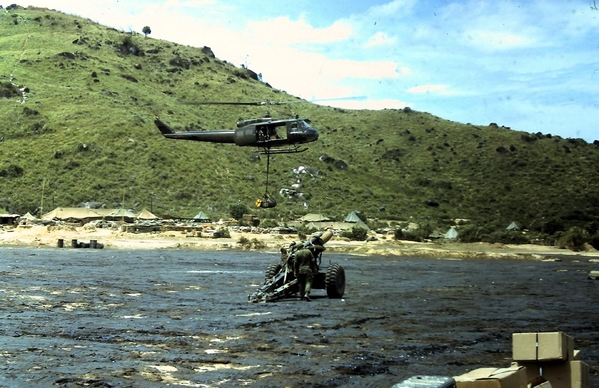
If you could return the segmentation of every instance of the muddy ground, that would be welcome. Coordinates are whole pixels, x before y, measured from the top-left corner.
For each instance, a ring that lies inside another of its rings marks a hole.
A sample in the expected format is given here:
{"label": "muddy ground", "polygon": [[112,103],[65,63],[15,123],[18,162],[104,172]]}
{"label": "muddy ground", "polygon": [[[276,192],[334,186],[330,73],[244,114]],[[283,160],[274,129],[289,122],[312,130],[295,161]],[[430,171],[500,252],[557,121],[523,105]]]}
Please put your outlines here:
{"label": "muddy ground", "polygon": [[388,387],[414,375],[458,375],[477,367],[510,365],[512,332],[561,330],[573,336],[583,358],[591,367],[590,386],[599,387],[599,305],[599,281],[587,280],[588,273],[599,265],[583,258],[565,258],[560,262],[523,260],[467,260],[423,258],[363,257],[325,254],[323,263],[331,260],[344,265],[348,285],[343,299],[327,299],[323,290],[314,290],[312,303],[290,299],[270,304],[250,304],[246,298],[263,281],[265,268],[277,259],[277,254],[164,250],[144,251],[54,249],[2,249],[0,257],[0,387],[162,387],[166,386],[229,387],[247,386],[330,387]]}

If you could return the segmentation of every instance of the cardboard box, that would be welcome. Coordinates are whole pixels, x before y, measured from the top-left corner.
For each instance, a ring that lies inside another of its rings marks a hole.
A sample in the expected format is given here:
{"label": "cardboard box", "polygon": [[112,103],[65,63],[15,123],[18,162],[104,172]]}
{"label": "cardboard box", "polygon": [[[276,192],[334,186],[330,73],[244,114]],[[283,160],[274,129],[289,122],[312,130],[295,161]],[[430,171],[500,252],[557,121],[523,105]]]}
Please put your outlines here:
{"label": "cardboard box", "polygon": [[551,383],[541,376],[537,376],[537,377],[533,379],[528,381],[528,388],[552,388]]}
{"label": "cardboard box", "polygon": [[533,380],[537,377],[541,376],[541,364],[537,362],[525,362],[519,361],[515,364],[518,366],[524,367],[526,372],[526,378],[528,382],[532,381]]}
{"label": "cardboard box", "polygon": [[525,368],[528,382],[539,376],[541,376],[551,383],[552,388],[589,388],[589,366],[585,363],[579,360],[564,362],[547,362],[543,363],[535,362],[518,362],[517,365]]}
{"label": "cardboard box", "polygon": [[565,361],[573,359],[574,345],[573,338],[562,332],[544,332],[540,333],[513,333],[513,359],[516,361]]}
{"label": "cardboard box", "polygon": [[559,360],[563,360],[565,361],[573,358],[574,344],[573,338],[561,332],[550,332],[546,333],[538,333],[538,361]]}
{"label": "cardboard box", "polygon": [[527,384],[526,371],[524,367],[516,366],[512,366],[507,368],[479,368],[462,375],[454,377],[457,388],[526,388]]}
{"label": "cardboard box", "polygon": [[523,361],[523,362],[530,361],[537,361],[537,333],[513,333],[512,338],[512,347],[513,359],[518,362]]}
{"label": "cardboard box", "polygon": [[541,372],[543,377],[549,381],[553,388],[589,388],[589,366],[585,363],[579,360],[575,360],[567,362],[556,364],[555,363],[543,364]]}

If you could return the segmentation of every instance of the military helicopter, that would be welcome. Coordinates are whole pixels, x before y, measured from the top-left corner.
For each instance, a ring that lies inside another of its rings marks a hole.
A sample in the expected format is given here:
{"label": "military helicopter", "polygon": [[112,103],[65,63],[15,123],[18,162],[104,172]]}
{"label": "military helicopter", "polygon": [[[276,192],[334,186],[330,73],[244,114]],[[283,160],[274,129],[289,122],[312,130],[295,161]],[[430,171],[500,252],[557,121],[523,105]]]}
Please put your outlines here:
{"label": "military helicopter", "polygon": [[155,124],[165,138],[180,140],[187,140],[217,143],[228,143],[256,148],[255,152],[267,155],[266,189],[263,197],[256,200],[255,205],[259,208],[272,208],[276,206],[276,200],[268,192],[268,182],[270,163],[270,155],[275,154],[285,154],[302,152],[308,150],[303,144],[316,141],[320,133],[299,117],[284,119],[277,119],[270,116],[270,105],[294,103],[296,101],[284,102],[263,101],[259,102],[223,102],[213,101],[211,102],[182,102],[183,104],[198,105],[243,105],[266,106],[267,110],[265,117],[252,119],[240,119],[237,123],[237,129],[215,130],[190,131],[176,132],[167,124],[159,118],[155,118]]}

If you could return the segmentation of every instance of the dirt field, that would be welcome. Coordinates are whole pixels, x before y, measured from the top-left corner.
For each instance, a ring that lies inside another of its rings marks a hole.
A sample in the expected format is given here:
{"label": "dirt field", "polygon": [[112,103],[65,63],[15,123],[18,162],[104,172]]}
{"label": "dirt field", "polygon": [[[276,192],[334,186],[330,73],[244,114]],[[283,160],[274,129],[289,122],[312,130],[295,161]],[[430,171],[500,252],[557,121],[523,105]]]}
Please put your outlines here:
{"label": "dirt field", "polygon": [[295,387],[387,387],[417,374],[453,376],[483,366],[509,366],[511,359],[511,334],[517,332],[561,330],[573,336],[584,361],[591,365],[591,387],[599,387],[599,302],[599,281],[587,280],[588,273],[599,268],[591,259],[563,257],[562,261],[368,257],[324,253],[323,264],[329,260],[344,265],[348,282],[344,299],[327,299],[323,290],[314,290],[312,303],[291,299],[269,304],[249,304],[246,297],[262,283],[267,265],[277,260],[277,254],[172,250],[130,251],[126,250],[28,249],[3,249],[0,261],[0,387],[154,387],[175,386],[196,387],[282,386]]}

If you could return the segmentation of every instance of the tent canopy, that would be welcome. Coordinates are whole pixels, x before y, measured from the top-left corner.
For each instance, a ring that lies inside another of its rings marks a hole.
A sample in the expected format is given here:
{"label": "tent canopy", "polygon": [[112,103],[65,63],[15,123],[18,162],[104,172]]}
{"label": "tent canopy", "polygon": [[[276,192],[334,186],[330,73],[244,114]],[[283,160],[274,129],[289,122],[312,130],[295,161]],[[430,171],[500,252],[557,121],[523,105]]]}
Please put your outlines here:
{"label": "tent canopy", "polygon": [[21,216],[21,219],[32,220],[36,220],[37,218],[31,214],[29,213],[31,212],[27,212],[25,215]]}
{"label": "tent canopy", "polygon": [[114,218],[119,217],[130,218],[134,218],[137,216],[136,215],[128,210],[124,209],[120,208],[122,209],[115,209],[105,217],[110,217]]}
{"label": "tent canopy", "polygon": [[89,208],[56,208],[48,213],[44,214],[41,218],[44,220],[49,220],[58,219],[62,220],[71,219],[83,220],[84,219],[101,219],[102,215]]}
{"label": "tent canopy", "polygon": [[309,222],[314,222],[329,221],[331,220],[327,217],[321,214],[311,213],[305,215],[299,219],[300,221]]}
{"label": "tent canopy", "polygon": [[344,222],[360,222],[361,220],[355,211],[352,211],[345,217]]}
{"label": "tent canopy", "polygon": [[514,221],[505,229],[510,230],[512,230],[519,231],[520,229],[519,225],[515,222]]}
{"label": "tent canopy", "polygon": [[146,209],[143,209],[137,216],[136,218],[138,219],[145,220],[152,220],[159,219],[159,217],[158,217]]}
{"label": "tent canopy", "polygon": [[457,239],[458,235],[458,233],[456,229],[452,227],[445,233],[444,238],[449,239]]}
{"label": "tent canopy", "polygon": [[202,211],[199,212],[199,213],[195,215],[192,219],[196,221],[210,221],[210,218]]}

